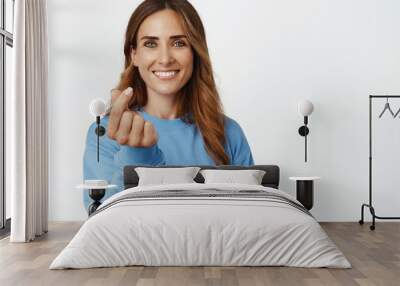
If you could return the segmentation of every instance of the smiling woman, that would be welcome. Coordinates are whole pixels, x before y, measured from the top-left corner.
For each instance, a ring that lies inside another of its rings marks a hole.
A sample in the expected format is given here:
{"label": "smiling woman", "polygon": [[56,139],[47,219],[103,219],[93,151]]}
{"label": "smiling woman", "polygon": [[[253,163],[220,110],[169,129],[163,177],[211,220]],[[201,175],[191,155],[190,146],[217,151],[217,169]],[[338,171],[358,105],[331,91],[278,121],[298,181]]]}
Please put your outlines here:
{"label": "smiling woman", "polygon": [[[113,192],[108,193],[104,199],[123,189],[122,175],[124,166],[141,164],[154,165],[218,165],[225,164],[250,166],[254,164],[250,148],[244,133],[238,123],[225,115],[215,83],[203,25],[199,15],[191,4],[185,0],[146,0],[139,5],[130,18],[126,31],[124,48],[125,64],[118,86],[112,93],[112,109],[104,118],[102,122],[107,131],[107,136],[101,137],[100,148],[102,161],[97,162],[95,124],[91,125],[88,132],[84,157],[84,179],[105,179],[120,187]],[[89,206],[89,196],[84,191],[84,205]]]}
{"label": "smiling woman", "polygon": [[146,84],[149,99],[158,98],[164,98],[171,104],[178,93],[189,80],[192,75],[193,67],[193,53],[189,42],[184,34],[184,30],[179,17],[175,11],[167,9],[155,13],[147,17],[140,26],[137,37],[137,46],[132,48],[132,64],[137,67],[143,80]]}

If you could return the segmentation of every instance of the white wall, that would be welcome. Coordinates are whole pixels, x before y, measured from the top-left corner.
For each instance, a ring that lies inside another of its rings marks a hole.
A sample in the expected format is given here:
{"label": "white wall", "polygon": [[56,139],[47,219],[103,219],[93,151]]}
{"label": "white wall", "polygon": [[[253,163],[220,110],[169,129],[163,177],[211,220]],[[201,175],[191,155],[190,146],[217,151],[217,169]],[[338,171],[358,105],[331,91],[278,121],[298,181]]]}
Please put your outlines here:
{"label": "white wall", "polygon": [[[281,188],[294,195],[295,184],[287,177],[298,175],[315,175],[323,178],[315,184],[315,203],[312,212],[319,221],[353,221],[359,219],[360,204],[368,199],[368,94],[400,94],[400,40],[398,36],[400,2],[395,0],[311,1],[286,0],[282,1],[265,0],[231,1],[192,0],[206,27],[208,43],[217,81],[227,115],[237,120],[245,131],[257,164],[278,164],[281,168]],[[49,220],[84,220],[86,216],[80,192],[73,187],[82,181],[82,158],[86,131],[92,120],[86,107],[93,97],[109,97],[109,90],[115,85],[122,69],[123,57],[122,49],[124,32],[131,13],[140,1],[124,0],[115,1],[99,0],[48,0],[49,18],[50,56],[49,116],[50,120],[50,179]],[[399,215],[400,196],[399,179],[395,179],[399,164],[400,121],[387,118],[375,122],[376,160],[374,179],[374,198],[378,215]],[[309,162],[304,164],[304,142],[296,131],[303,121],[296,111],[298,99],[309,98],[315,104],[315,112],[310,116]],[[376,105],[375,118],[383,107],[383,101]],[[393,101],[396,111],[400,104]]]}

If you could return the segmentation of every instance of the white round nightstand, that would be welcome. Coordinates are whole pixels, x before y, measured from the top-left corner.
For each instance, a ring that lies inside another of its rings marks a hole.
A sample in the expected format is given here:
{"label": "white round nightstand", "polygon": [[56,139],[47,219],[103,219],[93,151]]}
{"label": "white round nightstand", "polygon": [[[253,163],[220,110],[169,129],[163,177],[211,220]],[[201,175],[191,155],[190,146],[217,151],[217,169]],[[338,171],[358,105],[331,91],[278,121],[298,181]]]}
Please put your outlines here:
{"label": "white round nightstand", "polygon": [[290,180],[292,180],[296,181],[296,199],[303,204],[303,205],[306,209],[311,210],[313,206],[314,197],[313,184],[314,180],[317,180],[321,178],[316,176],[315,176],[312,176],[308,177],[289,177]]}

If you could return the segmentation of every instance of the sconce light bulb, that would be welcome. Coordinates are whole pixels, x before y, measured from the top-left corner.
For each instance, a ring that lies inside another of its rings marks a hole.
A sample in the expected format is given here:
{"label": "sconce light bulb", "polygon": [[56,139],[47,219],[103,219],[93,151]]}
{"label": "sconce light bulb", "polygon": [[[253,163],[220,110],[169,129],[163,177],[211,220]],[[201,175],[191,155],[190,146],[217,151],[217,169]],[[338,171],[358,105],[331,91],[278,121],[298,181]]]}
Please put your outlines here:
{"label": "sconce light bulb", "polygon": [[301,100],[298,104],[298,111],[300,115],[304,116],[308,116],[313,112],[314,108],[314,107],[311,101],[305,100]]}
{"label": "sconce light bulb", "polygon": [[90,114],[94,116],[95,117],[100,116],[104,114],[106,110],[106,103],[100,98],[96,98],[90,102],[89,107]]}

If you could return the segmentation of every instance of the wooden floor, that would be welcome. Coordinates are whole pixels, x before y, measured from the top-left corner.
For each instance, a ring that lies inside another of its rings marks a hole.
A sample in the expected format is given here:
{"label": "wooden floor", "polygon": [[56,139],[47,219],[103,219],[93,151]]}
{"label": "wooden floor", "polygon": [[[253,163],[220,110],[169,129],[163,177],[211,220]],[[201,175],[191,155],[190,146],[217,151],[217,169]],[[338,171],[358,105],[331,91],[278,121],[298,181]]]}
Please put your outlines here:
{"label": "wooden floor", "polygon": [[46,235],[31,243],[9,243],[9,237],[0,241],[0,286],[35,285],[66,285],[70,286],[81,285],[138,285],[142,286],[157,285],[177,286],[182,285],[253,285],[257,286],[266,285],[382,285],[386,286],[395,285],[400,285],[400,222],[378,222],[376,231],[369,231],[368,224],[361,226],[357,223],[320,223],[349,260],[354,268],[348,270],[338,269],[315,269],[280,267],[131,267],[105,268],[78,270],[48,270],[49,265],[55,257],[66,245],[81,226],[80,222],[70,223],[50,223],[49,231]]}

